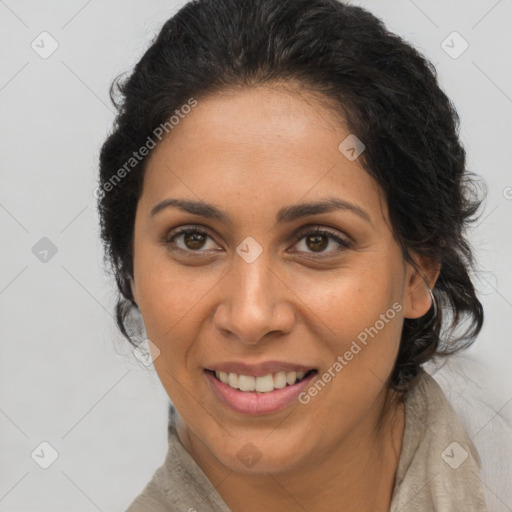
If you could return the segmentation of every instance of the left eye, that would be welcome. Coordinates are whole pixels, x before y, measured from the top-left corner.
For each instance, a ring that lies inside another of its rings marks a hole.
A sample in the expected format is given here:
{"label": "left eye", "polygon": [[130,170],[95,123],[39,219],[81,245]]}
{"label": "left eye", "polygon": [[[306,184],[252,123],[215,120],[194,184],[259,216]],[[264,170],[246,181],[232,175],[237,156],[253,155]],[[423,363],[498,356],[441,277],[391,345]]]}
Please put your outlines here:
{"label": "left eye", "polygon": [[[304,240],[305,247],[312,249],[312,253],[319,253],[332,252],[334,251],[323,251],[328,246],[330,241],[334,241],[340,246],[344,248],[350,248],[350,242],[338,236],[336,233],[326,229],[316,228],[316,229],[303,233],[298,234],[295,238],[296,243]],[[335,248],[334,252],[337,252]]]}
{"label": "left eye", "polygon": [[[336,233],[326,229],[316,228],[316,229],[300,233],[293,238],[296,245],[303,240],[306,248],[311,249],[311,253],[315,253],[336,252],[336,248],[332,251],[325,251],[331,241],[344,248],[349,248],[351,244],[349,241],[340,237]],[[191,253],[206,252],[211,249],[204,249],[206,238],[213,238],[206,232],[197,228],[182,229],[165,238],[166,246],[175,245],[179,250]],[[182,239],[182,244],[177,243],[176,241]],[[309,252],[300,250],[292,252]]]}

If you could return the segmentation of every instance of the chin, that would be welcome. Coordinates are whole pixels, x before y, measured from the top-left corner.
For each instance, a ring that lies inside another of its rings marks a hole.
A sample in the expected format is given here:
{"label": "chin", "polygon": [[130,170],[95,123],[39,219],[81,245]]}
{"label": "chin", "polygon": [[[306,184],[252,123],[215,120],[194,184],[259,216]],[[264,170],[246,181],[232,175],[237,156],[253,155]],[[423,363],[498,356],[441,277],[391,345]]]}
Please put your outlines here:
{"label": "chin", "polygon": [[290,432],[281,431],[286,438],[282,439],[278,431],[269,434],[271,430],[253,437],[247,433],[239,438],[232,438],[214,446],[223,446],[222,452],[212,451],[220,462],[231,470],[238,473],[256,475],[256,474],[277,473],[300,469],[306,465],[304,448],[305,444],[298,439],[294,443],[290,438]]}

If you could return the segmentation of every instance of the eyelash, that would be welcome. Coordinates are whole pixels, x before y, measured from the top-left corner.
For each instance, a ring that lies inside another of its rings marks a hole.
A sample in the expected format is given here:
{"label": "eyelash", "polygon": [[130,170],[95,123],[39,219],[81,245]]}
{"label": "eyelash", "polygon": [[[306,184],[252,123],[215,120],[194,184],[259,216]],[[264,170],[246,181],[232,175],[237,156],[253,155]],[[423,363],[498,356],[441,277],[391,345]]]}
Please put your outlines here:
{"label": "eyelash", "polygon": [[[337,253],[351,247],[352,243],[348,240],[342,238],[337,235],[337,233],[326,228],[315,227],[317,228],[306,230],[301,230],[298,234],[294,236],[293,241],[294,245],[307,236],[316,235],[324,235],[340,244],[341,248],[332,251],[315,253],[310,251],[306,254],[321,255],[332,255],[332,253]],[[210,234],[198,227],[187,227],[185,228],[178,228],[166,235],[162,241],[163,245],[167,246],[171,245],[176,238],[182,235],[194,233],[212,238]],[[202,256],[201,253],[205,253],[208,251],[200,250],[183,249],[178,246],[177,250],[188,253],[195,256]]]}
{"label": "eyelash", "polygon": [[307,254],[326,254],[337,253],[345,249],[350,248],[352,244],[346,239],[339,237],[336,232],[326,228],[315,227],[317,228],[306,230],[301,230],[298,234],[294,236],[294,245],[302,239],[312,235],[325,235],[329,239],[333,240],[339,243],[342,248],[332,251],[317,253],[311,252]]}

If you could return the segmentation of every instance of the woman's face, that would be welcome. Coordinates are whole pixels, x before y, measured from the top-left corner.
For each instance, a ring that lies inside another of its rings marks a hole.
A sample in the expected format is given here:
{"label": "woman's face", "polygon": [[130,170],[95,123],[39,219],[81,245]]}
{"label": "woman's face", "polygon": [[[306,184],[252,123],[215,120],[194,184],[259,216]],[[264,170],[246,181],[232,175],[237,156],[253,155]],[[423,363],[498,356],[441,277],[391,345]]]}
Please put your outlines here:
{"label": "woman's face", "polygon": [[[403,259],[398,244],[392,235],[385,199],[375,181],[364,171],[350,148],[353,139],[338,147],[351,134],[313,97],[294,94],[275,88],[262,87],[220,94],[201,100],[150,154],[134,227],[134,297],[142,313],[148,337],[161,351],[153,365],[187,429],[187,435],[223,465],[240,472],[265,472],[300,468],[325,455],[349,437],[368,435],[374,428],[386,394],[386,383],[395,361],[404,317],[420,317],[428,311],[431,302],[423,280]],[[296,385],[293,370],[306,372],[316,370]],[[306,206],[329,201],[338,208]],[[215,379],[211,370],[233,375],[218,374],[227,384]],[[162,203],[170,200],[183,202],[182,207]],[[192,232],[179,234],[177,229],[188,228]],[[261,392],[249,390],[256,385]]]}

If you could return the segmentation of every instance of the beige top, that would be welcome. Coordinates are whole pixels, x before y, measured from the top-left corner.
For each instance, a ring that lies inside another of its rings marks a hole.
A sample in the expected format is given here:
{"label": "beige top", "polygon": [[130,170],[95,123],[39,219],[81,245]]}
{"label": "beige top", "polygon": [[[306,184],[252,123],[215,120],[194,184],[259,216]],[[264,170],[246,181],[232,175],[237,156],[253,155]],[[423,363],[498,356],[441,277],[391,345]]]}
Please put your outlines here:
{"label": "beige top", "polygon": [[[479,455],[473,443],[437,382],[423,370],[415,380],[405,402],[405,426],[402,446],[390,508],[390,512],[426,511],[431,512],[488,512],[482,484],[479,477],[481,464]],[[126,512],[231,512],[210,481],[181,443],[175,425],[175,415],[171,417],[168,433],[168,451],[164,464],[155,473],[140,495],[134,500]]]}

